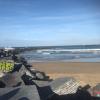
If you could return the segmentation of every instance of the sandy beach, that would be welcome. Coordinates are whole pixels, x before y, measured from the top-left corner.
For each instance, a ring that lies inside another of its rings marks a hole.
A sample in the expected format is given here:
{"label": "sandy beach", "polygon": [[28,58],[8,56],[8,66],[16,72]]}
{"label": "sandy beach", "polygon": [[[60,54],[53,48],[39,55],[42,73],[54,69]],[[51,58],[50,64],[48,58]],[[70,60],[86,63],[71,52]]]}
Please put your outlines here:
{"label": "sandy beach", "polygon": [[73,78],[77,79],[78,83],[79,81],[81,85],[90,84],[92,86],[94,86],[98,83],[100,83],[100,63],[93,63],[77,62],[33,62],[32,64],[35,69],[36,67],[36,69],[44,72],[50,76],[50,77],[54,79],[60,77],[75,77]]}

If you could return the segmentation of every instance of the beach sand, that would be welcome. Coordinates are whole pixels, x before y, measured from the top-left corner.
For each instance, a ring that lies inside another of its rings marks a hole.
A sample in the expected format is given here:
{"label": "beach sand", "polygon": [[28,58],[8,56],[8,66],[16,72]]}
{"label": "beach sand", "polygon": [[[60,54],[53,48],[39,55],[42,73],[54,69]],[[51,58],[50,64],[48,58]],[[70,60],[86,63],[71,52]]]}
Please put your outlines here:
{"label": "beach sand", "polygon": [[98,83],[100,83],[100,63],[89,63],[85,62],[87,63],[83,62],[33,62],[32,64],[35,69],[45,72],[46,74],[50,76],[50,78],[55,79],[55,78],[64,77],[75,77],[73,78],[77,79],[78,82],[80,82],[80,84],[84,86],[84,85],[89,84],[92,86],[94,86]]}

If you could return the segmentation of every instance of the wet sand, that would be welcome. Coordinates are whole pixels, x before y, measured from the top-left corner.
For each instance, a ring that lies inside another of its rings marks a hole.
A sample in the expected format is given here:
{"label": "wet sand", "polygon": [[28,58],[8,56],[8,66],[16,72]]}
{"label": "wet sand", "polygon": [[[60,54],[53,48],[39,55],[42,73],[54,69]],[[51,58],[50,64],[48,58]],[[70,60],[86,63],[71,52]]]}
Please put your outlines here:
{"label": "wet sand", "polygon": [[37,69],[38,70],[42,71],[49,75],[50,77],[54,79],[60,77],[67,77],[65,76],[70,77],[74,77],[81,83],[79,84],[86,85],[84,84],[89,84],[93,86],[97,84],[98,83],[100,83],[100,63],[93,63],[77,62],[36,62],[32,63],[33,67]]}

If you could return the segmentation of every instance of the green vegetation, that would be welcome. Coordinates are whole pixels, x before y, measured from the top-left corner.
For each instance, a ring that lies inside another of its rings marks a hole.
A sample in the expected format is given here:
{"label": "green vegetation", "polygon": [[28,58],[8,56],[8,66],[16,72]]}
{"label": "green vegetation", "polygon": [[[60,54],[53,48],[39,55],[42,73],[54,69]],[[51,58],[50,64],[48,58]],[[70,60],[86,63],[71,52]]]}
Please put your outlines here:
{"label": "green vegetation", "polygon": [[14,62],[9,60],[1,60],[0,63],[0,71],[7,72],[9,72],[13,70],[14,66]]}

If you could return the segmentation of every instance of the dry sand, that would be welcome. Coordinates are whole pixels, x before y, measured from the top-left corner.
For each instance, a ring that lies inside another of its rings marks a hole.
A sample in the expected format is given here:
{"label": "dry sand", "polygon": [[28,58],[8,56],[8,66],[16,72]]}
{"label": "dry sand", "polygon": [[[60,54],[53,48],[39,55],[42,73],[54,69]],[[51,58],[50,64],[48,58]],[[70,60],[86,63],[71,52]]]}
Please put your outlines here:
{"label": "dry sand", "polygon": [[46,73],[47,74],[52,78],[54,79],[60,77],[67,77],[65,76],[69,77],[73,77],[77,79],[79,81],[81,85],[89,84],[93,86],[94,86],[98,83],[100,83],[100,63],[93,63],[77,62],[34,62],[33,64],[34,68],[35,68]]}

